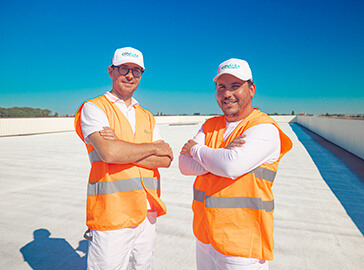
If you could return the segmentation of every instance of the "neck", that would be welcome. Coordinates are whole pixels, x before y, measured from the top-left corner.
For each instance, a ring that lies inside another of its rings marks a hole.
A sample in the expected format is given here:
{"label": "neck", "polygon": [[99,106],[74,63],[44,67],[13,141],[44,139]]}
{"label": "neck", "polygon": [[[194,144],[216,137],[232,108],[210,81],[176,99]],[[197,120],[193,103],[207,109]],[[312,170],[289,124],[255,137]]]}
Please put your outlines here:
{"label": "neck", "polygon": [[109,92],[121,100],[123,100],[124,101],[126,106],[129,107],[131,104],[132,99],[132,95],[130,96],[124,96],[119,93],[116,91],[114,91],[113,89]]}
{"label": "neck", "polygon": [[254,110],[254,108],[252,107],[246,110],[241,114],[237,115],[226,115],[226,121],[229,122],[237,122],[242,120],[251,114]]}

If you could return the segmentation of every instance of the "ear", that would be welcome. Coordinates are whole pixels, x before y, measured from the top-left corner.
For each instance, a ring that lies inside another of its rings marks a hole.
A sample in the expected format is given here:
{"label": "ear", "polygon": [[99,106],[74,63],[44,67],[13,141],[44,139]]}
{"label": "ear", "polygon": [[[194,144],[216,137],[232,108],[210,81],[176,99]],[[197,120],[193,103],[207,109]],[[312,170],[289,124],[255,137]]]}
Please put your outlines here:
{"label": "ear", "polygon": [[113,70],[112,66],[109,66],[108,69],[108,71],[110,78],[113,78]]}
{"label": "ear", "polygon": [[255,84],[253,84],[249,87],[251,99],[252,98],[255,96],[255,88],[256,90]]}

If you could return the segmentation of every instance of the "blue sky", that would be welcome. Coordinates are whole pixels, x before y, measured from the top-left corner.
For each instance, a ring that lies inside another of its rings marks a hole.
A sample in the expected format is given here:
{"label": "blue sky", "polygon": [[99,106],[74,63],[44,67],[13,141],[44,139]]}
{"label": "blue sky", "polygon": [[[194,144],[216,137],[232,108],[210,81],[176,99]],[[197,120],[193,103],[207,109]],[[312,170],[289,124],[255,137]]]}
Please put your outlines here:
{"label": "blue sky", "polygon": [[101,94],[111,89],[111,80],[108,76],[107,70],[115,49],[129,45],[143,51],[146,70],[135,96],[142,105],[154,113],[160,112],[173,114],[188,113],[221,113],[216,102],[213,79],[220,63],[230,58],[240,58],[249,61],[257,89],[253,104],[268,113],[289,113],[293,110],[297,113],[304,112],[317,114],[326,113],[364,113],[364,64],[363,1],[278,1],[267,0],[243,1],[98,1],[1,1],[0,16],[0,107],[25,106],[47,108],[60,114],[73,115],[83,101]]}

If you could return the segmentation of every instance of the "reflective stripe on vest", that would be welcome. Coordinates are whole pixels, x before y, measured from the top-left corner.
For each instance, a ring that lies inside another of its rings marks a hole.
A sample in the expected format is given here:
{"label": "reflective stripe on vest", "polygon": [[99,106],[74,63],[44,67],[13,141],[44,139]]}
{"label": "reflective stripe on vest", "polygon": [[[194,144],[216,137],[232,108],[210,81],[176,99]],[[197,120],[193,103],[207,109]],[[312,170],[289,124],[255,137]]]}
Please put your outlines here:
{"label": "reflective stripe on vest", "polygon": [[218,197],[206,196],[205,202],[205,206],[209,208],[245,208],[261,210],[266,210],[264,211],[269,212],[273,211],[274,207],[274,200],[270,201],[262,201],[261,198],[243,197]]}
{"label": "reflective stripe on vest", "polygon": [[88,155],[89,155],[89,159],[91,164],[96,161],[102,161],[97,152],[95,151],[97,150],[95,150],[91,151]]}
{"label": "reflective stripe on vest", "polygon": [[201,202],[204,202],[205,192],[203,191],[198,190],[194,188],[193,190],[194,192],[194,200]]}
{"label": "reflective stripe on vest", "polygon": [[[103,195],[121,192],[139,190],[144,189],[141,182],[141,178],[132,178],[130,179],[120,180],[104,182],[98,182],[88,183],[88,188],[87,195]],[[160,189],[160,180],[158,179],[149,178],[145,177],[143,180],[145,187],[149,189],[158,190]]]}
{"label": "reflective stripe on vest", "polygon": [[[258,167],[250,172],[250,173],[254,173],[255,177],[258,178],[271,182],[273,182],[275,178],[276,174],[276,172],[265,168],[259,167]],[[201,202],[204,202],[205,192],[200,190],[194,189],[194,200]],[[255,208],[253,209],[257,209],[259,208]],[[260,209],[264,209],[266,208],[262,208]]]}
{"label": "reflective stripe on vest", "polygon": [[276,174],[276,172],[268,169],[266,168],[261,167],[257,167],[257,168],[251,171],[250,173],[254,173],[255,177],[258,178],[263,179],[267,181],[272,182],[274,181]]}
{"label": "reflective stripe on vest", "polygon": [[201,202],[204,202],[206,208],[245,208],[261,210],[265,210],[266,212],[270,212],[274,210],[274,200],[268,201],[264,201],[260,198],[246,197],[221,197],[205,196],[205,192],[194,188],[194,200]]}

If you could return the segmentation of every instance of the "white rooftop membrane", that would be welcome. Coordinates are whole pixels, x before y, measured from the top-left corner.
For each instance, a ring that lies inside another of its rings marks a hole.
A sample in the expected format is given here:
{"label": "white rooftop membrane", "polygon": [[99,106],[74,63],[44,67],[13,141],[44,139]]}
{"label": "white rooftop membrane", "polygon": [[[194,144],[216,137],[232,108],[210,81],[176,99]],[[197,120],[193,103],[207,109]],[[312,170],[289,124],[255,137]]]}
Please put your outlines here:
{"label": "white rooftop membrane", "polygon": [[[0,269],[29,269],[44,266],[48,269],[85,269],[85,241],[82,236],[86,229],[85,220],[85,207],[87,180],[90,166],[84,145],[73,132],[38,135],[0,138],[1,155],[0,160],[0,236],[2,240],[0,246]],[[320,171],[306,149],[288,123],[279,123],[283,130],[293,141],[294,147],[282,160],[273,188],[275,196],[275,240],[274,259],[271,263],[271,269],[360,269],[364,263],[364,241],[361,233],[324,180]],[[158,219],[154,269],[195,269],[195,242],[192,230],[192,185],[195,178],[181,175],[178,169],[178,154],[183,144],[197,132],[199,125],[179,126],[161,125],[160,130],[161,134],[171,145],[175,155],[171,168],[160,170],[162,178],[162,197],[167,206],[168,214]],[[303,138],[315,147],[317,153],[324,161],[329,160],[334,167],[342,168],[340,161],[318,146],[316,142],[308,136]],[[340,176],[349,184],[354,175],[342,169]],[[23,254],[28,258],[29,264],[24,261]],[[47,229],[50,234],[47,239]],[[34,231],[37,239],[33,238]]]}

